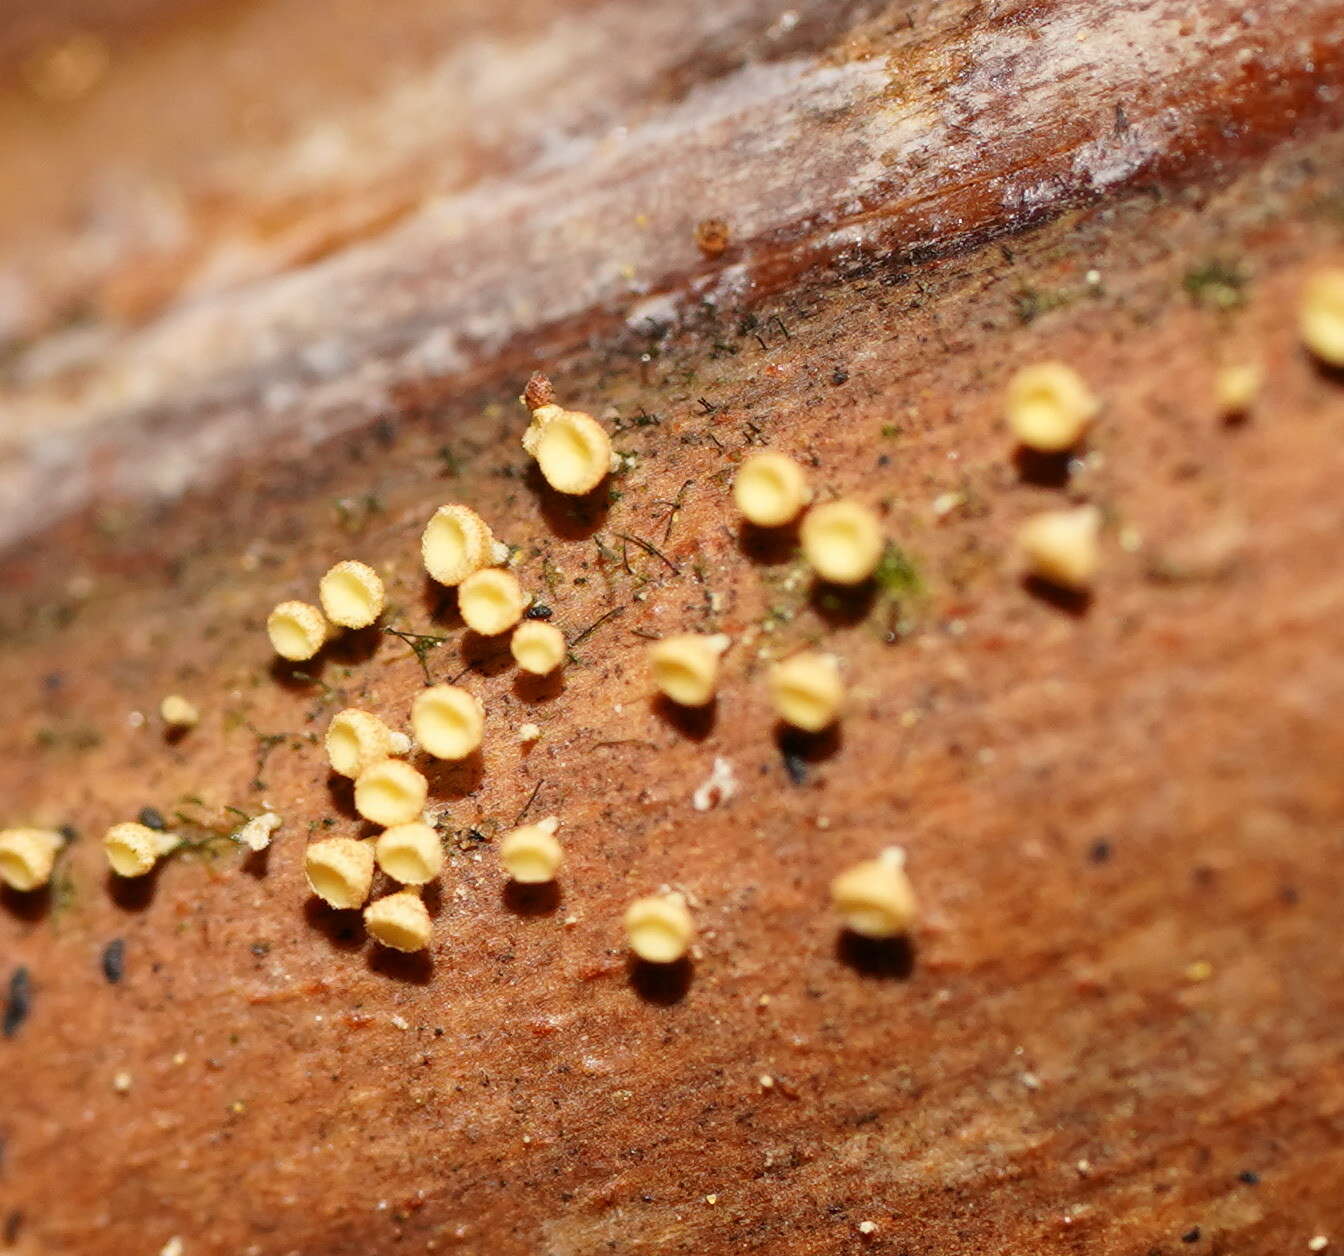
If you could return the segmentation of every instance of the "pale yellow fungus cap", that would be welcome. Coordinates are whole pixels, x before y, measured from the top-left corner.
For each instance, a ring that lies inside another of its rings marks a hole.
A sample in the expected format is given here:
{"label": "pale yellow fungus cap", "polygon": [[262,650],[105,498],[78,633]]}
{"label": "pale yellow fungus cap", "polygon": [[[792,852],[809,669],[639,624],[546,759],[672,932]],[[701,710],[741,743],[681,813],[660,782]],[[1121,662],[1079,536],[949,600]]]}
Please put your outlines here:
{"label": "pale yellow fungus cap", "polygon": [[465,758],[478,749],[482,742],[484,710],[480,701],[466,690],[449,684],[441,684],[421,691],[413,701],[411,721],[416,740],[424,751],[440,759],[457,760]]}
{"label": "pale yellow fungus cap", "polygon": [[765,451],[749,456],[738,470],[733,485],[734,500],[741,514],[753,524],[770,527],[784,525],[795,519],[811,497],[804,471],[797,462],[785,455],[774,451]]}
{"label": "pale yellow fungus cap", "polygon": [[268,616],[267,630],[271,643],[277,654],[290,661],[304,661],[315,656],[327,640],[328,624],[321,611],[309,604],[297,601],[286,601],[277,605]]}
{"label": "pale yellow fungus cap", "polygon": [[325,748],[332,770],[351,779],[358,777],[369,766],[391,756],[393,752],[393,735],[381,719],[371,713],[353,708],[346,708],[332,717],[325,736]]}
{"label": "pale yellow fungus cap", "polygon": [[545,675],[555,670],[564,660],[566,653],[566,642],[560,629],[553,624],[532,620],[519,624],[510,641],[511,654],[520,668],[535,675]]}
{"label": "pale yellow fungus cap", "polygon": [[146,875],[152,870],[160,858],[178,846],[181,840],[175,835],[157,830],[136,822],[122,822],[109,827],[104,838],[104,848],[110,866],[115,873],[128,878]]}
{"label": "pale yellow fungus cap", "polygon": [[1303,292],[1299,314],[1300,333],[1304,342],[1313,354],[1328,365],[1344,368],[1344,269],[1331,269],[1318,272],[1309,279]]}
{"label": "pale yellow fungus cap", "polygon": [[423,774],[406,762],[388,758],[366,768],[355,781],[355,806],[361,817],[388,828],[418,820],[424,808],[429,785]]}
{"label": "pale yellow fungus cap", "polygon": [[1263,383],[1263,369],[1258,363],[1242,363],[1223,366],[1218,372],[1215,379],[1215,398],[1220,413],[1226,416],[1237,416],[1249,411],[1258,397]]}
{"label": "pale yellow fungus cap", "polygon": [[630,905],[624,917],[629,947],[641,960],[657,963],[672,963],[685,956],[694,935],[694,924],[682,894],[669,893],[639,899]]}
{"label": "pale yellow fungus cap", "polygon": [[563,861],[563,850],[555,835],[560,820],[553,816],[512,830],[501,842],[499,850],[501,862],[513,880],[522,884],[539,884],[553,881]]}
{"label": "pale yellow fungus cap", "polygon": [[768,682],[771,700],[775,711],[786,723],[809,732],[818,732],[833,722],[838,716],[845,695],[837,658],[831,655],[809,650],[775,663],[770,670]]}
{"label": "pale yellow fungus cap", "polygon": [[511,572],[496,568],[488,568],[470,575],[458,588],[458,602],[461,615],[468,627],[480,634],[490,636],[498,635],[514,627],[522,617],[528,601],[517,579]]}
{"label": "pale yellow fungus cap", "polygon": [[803,518],[800,535],[804,556],[815,571],[825,580],[835,584],[850,585],[859,584],[872,576],[881,561],[884,545],[880,521],[870,508],[854,500],[842,499],[811,508]]}
{"label": "pale yellow fungus cap", "polygon": [[412,890],[402,890],[374,901],[364,911],[365,928],[373,939],[384,946],[403,952],[416,952],[424,950],[431,939],[432,925],[428,911],[418,894]]}
{"label": "pale yellow fungus cap", "polygon": [[305,871],[308,883],[314,894],[334,908],[353,909],[362,906],[370,893],[374,867],[374,852],[371,843],[347,837],[337,837],[320,840],[309,845],[305,853]]}
{"label": "pale yellow fungus cap", "polygon": [[652,644],[648,650],[650,672],[656,688],[672,701],[688,706],[704,706],[713,699],[717,685],[721,656],[730,644],[730,638],[723,634],[705,635],[687,633],[670,636]]}
{"label": "pale yellow fungus cap", "polygon": [[1083,590],[1091,585],[1099,565],[1101,512],[1096,506],[1087,505],[1075,508],[1046,511],[1031,517],[1018,529],[1017,540],[1029,573],[1052,584],[1068,589]]}
{"label": "pale yellow fungus cap", "polygon": [[174,693],[163,698],[160,705],[160,715],[165,724],[175,728],[191,728],[199,722],[200,715],[196,706],[185,697]]}
{"label": "pale yellow fungus cap", "polygon": [[375,851],[379,867],[389,876],[405,885],[422,885],[432,880],[441,871],[444,859],[442,843],[437,832],[430,826],[422,822],[411,822],[386,829],[377,839]]}
{"label": "pale yellow fungus cap", "polygon": [[56,855],[65,842],[58,832],[36,828],[15,828],[0,832],[0,881],[16,890],[26,892],[36,889],[48,883],[51,877]]}
{"label": "pale yellow fungus cap", "polygon": [[551,487],[562,493],[576,495],[586,494],[596,487],[613,467],[613,452],[608,435],[592,416],[582,412],[565,410],[555,415],[542,425],[535,443],[535,456],[542,475]]}
{"label": "pale yellow fungus cap", "polygon": [[1043,362],[1021,368],[1009,382],[1005,405],[1008,422],[1015,438],[1024,446],[1045,453],[1059,453],[1076,445],[1097,413],[1098,403],[1079,374],[1069,366],[1058,362]]}
{"label": "pale yellow fungus cap", "polygon": [[472,574],[498,560],[498,551],[491,529],[475,511],[465,505],[453,504],[439,507],[422,533],[421,548],[424,565],[431,577],[443,585],[456,586]]}
{"label": "pale yellow fungus cap", "polygon": [[323,610],[330,621],[345,628],[360,629],[373,624],[384,608],[384,588],[382,580],[370,566],[356,560],[346,560],[333,565],[320,580],[319,595]]}
{"label": "pale yellow fungus cap", "polygon": [[916,904],[900,850],[891,849],[883,852],[879,857],[858,863],[835,878],[831,887],[833,902],[846,927],[854,932],[870,938],[891,938],[907,933],[916,918]]}

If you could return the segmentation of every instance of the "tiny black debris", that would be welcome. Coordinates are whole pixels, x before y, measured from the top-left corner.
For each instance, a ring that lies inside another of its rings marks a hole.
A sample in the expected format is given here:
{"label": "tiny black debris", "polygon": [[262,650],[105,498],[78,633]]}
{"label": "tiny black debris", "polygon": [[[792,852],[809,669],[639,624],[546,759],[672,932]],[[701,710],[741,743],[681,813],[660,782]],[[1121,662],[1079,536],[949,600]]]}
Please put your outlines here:
{"label": "tiny black debris", "polygon": [[544,621],[552,618],[553,612],[552,608],[544,603],[536,602],[529,606],[525,612],[525,618],[533,620],[540,620]]}
{"label": "tiny black debris", "polygon": [[1182,1242],[1189,1244],[1193,1244],[1199,1242],[1201,1235],[1201,1231],[1200,1227],[1196,1226],[1181,1235]]}
{"label": "tiny black debris", "polygon": [[787,750],[783,750],[783,759],[785,770],[792,784],[801,785],[805,783],[807,776],[807,762],[800,754]]}
{"label": "tiny black debris", "polygon": [[116,984],[121,981],[124,971],[124,958],[125,944],[124,939],[118,938],[108,943],[102,953],[101,962],[102,970],[107,981],[112,984]]}
{"label": "tiny black debris", "polygon": [[1089,849],[1088,856],[1089,861],[1095,864],[1102,864],[1109,860],[1113,852],[1112,843],[1107,839],[1103,838],[1095,841]]}
{"label": "tiny black debris", "polygon": [[140,823],[156,831],[164,831],[167,827],[165,819],[157,809],[151,806],[141,807],[138,818]]}
{"label": "tiny black debris", "polygon": [[1259,1184],[1260,1178],[1258,1174],[1252,1171],[1245,1170],[1238,1173],[1238,1179],[1241,1183],[1254,1186]]}
{"label": "tiny black debris", "polygon": [[3,1037],[12,1038],[18,1031],[26,1019],[31,1009],[31,983],[28,969],[24,966],[20,966],[11,977],[3,1019]]}

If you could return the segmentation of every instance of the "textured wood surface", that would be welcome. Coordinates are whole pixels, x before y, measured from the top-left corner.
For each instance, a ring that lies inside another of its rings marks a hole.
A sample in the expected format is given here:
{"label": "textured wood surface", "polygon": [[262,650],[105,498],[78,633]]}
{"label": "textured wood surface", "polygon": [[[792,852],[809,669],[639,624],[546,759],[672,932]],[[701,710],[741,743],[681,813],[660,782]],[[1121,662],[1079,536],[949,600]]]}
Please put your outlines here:
{"label": "textured wood surface", "polygon": [[[0,472],[0,683],[9,698],[0,819],[76,828],[54,892],[0,902],[0,982],[25,967],[32,997],[0,1048],[0,1242],[21,1253],[256,1253],[1168,1253],[1285,1254],[1344,1239],[1341,662],[1344,389],[1297,345],[1293,315],[1304,275],[1342,257],[1339,3],[794,5],[530,5],[497,17],[460,6],[343,6],[339,28],[389,52],[377,78],[295,50],[339,37],[284,3],[173,14],[146,4],[132,35],[105,30],[106,76],[80,102],[10,101],[0,143],[27,153],[45,134],[50,203],[40,216],[7,184],[9,314]],[[331,712],[353,703],[401,720],[426,674],[403,640],[365,633],[302,670],[274,665],[260,624],[344,556],[375,562],[389,583],[388,626],[447,638],[422,656],[435,680],[461,675],[490,712],[482,762],[430,775],[451,851],[426,960],[392,959],[305,893],[301,849],[313,835],[361,831],[316,742]],[[790,549],[738,530],[727,489],[735,465],[758,442],[804,456],[820,486],[877,504],[913,573],[839,602],[811,590]],[[519,550],[518,569],[575,643],[562,686],[529,686],[462,625],[419,567],[418,532],[436,505],[469,501]],[[574,508],[540,486],[519,448],[521,382],[539,364],[632,455],[606,500]],[[1105,402],[1088,454],[1069,469],[1016,460],[998,410],[1013,367],[1045,355],[1076,363]],[[97,837],[149,805],[199,838],[268,803],[286,820],[267,858],[179,858],[134,893],[106,877]],[[1107,515],[1105,572],[1091,601],[1063,604],[1020,582],[1009,538],[1034,508],[1094,500]],[[905,846],[924,917],[909,949],[858,949],[837,936],[825,892],[835,871],[893,841]],[[769,653],[815,639],[845,657],[855,700],[838,736],[802,746],[779,737],[762,690]],[[713,718],[688,722],[648,702],[640,633],[717,629],[735,637]],[[694,963],[662,978],[629,967],[619,931],[624,903],[666,883],[691,895],[701,935]],[[556,899],[508,893],[491,845],[528,804],[563,817],[570,860]],[[142,244],[154,201],[131,196],[121,229],[91,247],[78,178],[94,144],[126,180],[173,181],[172,247]],[[160,102],[208,48],[231,52],[189,128],[105,129],[118,110]],[[1224,423],[1211,399],[1220,362],[1263,363],[1265,395],[1244,423]],[[169,741],[154,712],[176,690],[205,711],[200,728]],[[276,132],[229,133],[231,92],[253,93]],[[722,756],[738,792],[704,813],[690,799]],[[703,257],[693,229],[708,216],[729,223],[728,251]],[[109,983],[101,955],[122,939],[125,976]],[[249,57],[278,81],[229,77]]]}

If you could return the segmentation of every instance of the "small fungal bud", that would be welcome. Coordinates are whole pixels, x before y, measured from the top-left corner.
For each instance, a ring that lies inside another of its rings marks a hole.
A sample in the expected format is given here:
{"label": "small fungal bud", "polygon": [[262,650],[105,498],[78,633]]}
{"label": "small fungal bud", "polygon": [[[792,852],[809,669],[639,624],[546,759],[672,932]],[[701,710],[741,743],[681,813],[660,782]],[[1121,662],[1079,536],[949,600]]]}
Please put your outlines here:
{"label": "small fungal bud", "polygon": [[1220,414],[1233,417],[1246,414],[1253,406],[1259,394],[1263,380],[1263,369],[1257,364],[1251,362],[1224,366],[1219,370],[1215,379],[1215,397]]}
{"label": "small fungal bud", "polygon": [[1032,516],[1018,529],[1017,540],[1029,573],[1043,580],[1066,589],[1081,590],[1088,588],[1093,581],[1100,561],[1099,539],[1101,514],[1097,507],[1090,506],[1048,511]]}
{"label": "small fungal bud", "polygon": [[670,636],[652,644],[647,652],[653,681],[658,690],[674,702],[687,706],[704,706],[715,696],[721,657],[730,644],[730,638],[723,634],[705,635],[687,633]]}
{"label": "small fungal bud", "polygon": [[625,924],[630,949],[642,960],[655,963],[673,963],[685,956],[694,935],[694,924],[682,894],[670,893],[642,898],[631,904],[626,913]]}
{"label": "small fungal bud", "polygon": [[336,564],[325,573],[319,584],[319,595],[323,610],[330,621],[345,628],[359,629],[372,625],[382,611],[384,604],[384,588],[382,580],[370,566],[354,560],[346,560]]}
{"label": "small fungal bud", "polygon": [[781,526],[792,521],[809,501],[811,494],[802,468],[792,459],[778,452],[764,451],[751,456],[742,464],[734,480],[733,493],[738,510],[750,523],[767,527]]}
{"label": "small fungal bud", "polygon": [[512,879],[520,884],[538,884],[550,882],[554,879],[563,860],[563,850],[555,835],[559,822],[557,817],[552,816],[515,829],[504,838],[500,846],[500,859]]}
{"label": "small fungal bud", "polygon": [[304,661],[316,655],[327,639],[328,625],[321,611],[309,604],[297,601],[286,601],[277,605],[268,617],[267,630],[271,643],[277,654],[290,661]]}
{"label": "small fungal bud", "polygon": [[876,858],[858,863],[835,878],[831,887],[833,902],[846,927],[863,936],[878,939],[895,937],[906,933],[914,922],[916,911],[914,895],[904,868],[903,853],[896,849],[888,849]]}
{"label": "small fungal bud", "polygon": [[1303,292],[1299,314],[1300,333],[1305,344],[1316,357],[1330,366],[1344,368],[1344,269],[1333,269],[1319,272],[1310,278]]}
{"label": "small fungal bud", "polygon": [[438,833],[430,826],[422,822],[411,822],[386,829],[377,840],[375,850],[378,866],[389,876],[405,885],[423,885],[438,875],[443,865],[443,849]]}
{"label": "small fungal bud", "polygon": [[496,544],[490,528],[476,512],[465,505],[455,504],[438,507],[422,534],[421,547],[423,563],[430,576],[439,583],[455,587],[472,574],[496,561]]}
{"label": "small fungal bud", "polygon": [[1069,366],[1056,362],[1044,362],[1022,368],[1011,378],[1006,395],[1006,414],[1012,434],[1023,446],[1045,453],[1057,453],[1072,448],[1079,441],[1098,410],[1098,403],[1079,374]]}
{"label": "small fungal bud", "polygon": [[368,898],[371,889],[374,865],[374,853],[371,843],[347,837],[338,837],[320,840],[308,846],[305,855],[305,871],[308,883],[313,893],[335,909],[354,909],[362,906]]}
{"label": "small fungal bud", "polygon": [[874,512],[866,506],[853,500],[842,499],[812,508],[804,517],[800,534],[804,556],[815,571],[827,582],[844,585],[859,584],[871,577],[881,561],[884,545],[880,523]]}
{"label": "small fungal bud", "polygon": [[837,718],[845,694],[837,659],[829,654],[807,651],[775,663],[771,669],[768,682],[772,704],[779,717],[787,723],[809,732],[820,732]]}
{"label": "small fungal bud", "polygon": [[146,875],[165,854],[176,848],[180,840],[177,836],[136,822],[122,822],[110,827],[104,837],[104,848],[110,866],[117,875],[128,878]]}
{"label": "small fungal bud", "polygon": [[234,835],[237,841],[253,852],[259,852],[269,848],[274,832],[282,825],[282,818],[277,813],[267,811],[249,820],[240,827]]}
{"label": "small fungal bud", "polygon": [[465,758],[480,747],[483,734],[484,709],[479,700],[466,690],[453,685],[441,684],[422,691],[415,699],[412,708],[411,721],[416,741],[427,753],[441,759],[458,760]]}
{"label": "small fungal bud", "polygon": [[498,635],[514,627],[522,617],[527,604],[527,600],[516,577],[511,572],[496,568],[488,568],[475,573],[462,582],[458,590],[459,610],[466,625],[477,633],[488,636]]}
{"label": "small fungal bud", "polygon": [[325,748],[332,770],[341,775],[352,779],[356,778],[368,767],[391,756],[393,752],[393,735],[381,719],[368,712],[348,707],[332,717],[325,736]]}
{"label": "small fungal bud", "polygon": [[355,781],[355,806],[361,817],[388,828],[418,820],[423,811],[428,791],[428,783],[423,774],[405,761],[388,758],[366,768]]}
{"label": "small fungal bud", "polygon": [[510,647],[513,657],[520,668],[535,675],[546,675],[553,671],[563,662],[566,652],[566,644],[562,631],[554,624],[532,620],[528,620],[519,625],[511,638]]}
{"label": "small fungal bud", "polygon": [[160,715],[164,723],[173,728],[187,729],[195,726],[199,721],[200,716],[197,707],[182,695],[173,694],[164,697],[160,705]]}
{"label": "small fungal bud", "polygon": [[554,388],[549,378],[540,372],[534,372],[528,381],[523,394],[520,400],[529,411],[535,411],[545,406],[554,404],[555,400]]}
{"label": "small fungal bud", "polygon": [[365,927],[371,937],[381,945],[403,952],[416,952],[424,950],[429,944],[432,928],[430,916],[422,900],[414,890],[402,890],[376,900],[364,910]]}
{"label": "small fungal bud", "polygon": [[56,855],[64,843],[59,832],[35,828],[16,828],[0,832],[0,881],[17,891],[27,892],[47,884],[51,877]]}

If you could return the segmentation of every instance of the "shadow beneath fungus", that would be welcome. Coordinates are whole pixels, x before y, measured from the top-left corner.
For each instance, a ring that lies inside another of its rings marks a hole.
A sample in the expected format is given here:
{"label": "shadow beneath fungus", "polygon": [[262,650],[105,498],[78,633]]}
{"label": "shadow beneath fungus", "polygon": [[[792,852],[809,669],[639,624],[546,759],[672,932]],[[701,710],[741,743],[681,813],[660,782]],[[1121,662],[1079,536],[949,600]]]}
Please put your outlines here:
{"label": "shadow beneath fungus", "polygon": [[269,845],[260,850],[248,850],[240,865],[241,870],[256,879],[263,879],[269,874],[269,860],[271,848]]}
{"label": "shadow beneath fungus", "polygon": [[464,623],[459,612],[456,589],[442,585],[426,573],[422,578],[420,600],[422,608],[433,625],[440,629],[456,629],[464,627]]}
{"label": "shadow beneath fungus", "polygon": [[167,746],[178,747],[192,732],[192,726],[176,725],[165,725],[162,732],[162,739]]}
{"label": "shadow beneath fungus", "polygon": [[0,903],[6,912],[17,919],[29,922],[35,922],[46,916],[51,908],[52,892],[49,884],[27,891],[21,891],[7,885],[0,886]]}
{"label": "shadow beneath fungus", "polygon": [[1075,618],[1083,618],[1091,608],[1093,596],[1089,590],[1076,590],[1063,588],[1034,575],[1025,575],[1021,581],[1022,588],[1030,595]]}
{"label": "shadow beneath fungus", "polygon": [[536,499],[537,506],[548,528],[556,538],[569,541],[586,540],[605,526],[610,508],[610,478],[606,477],[588,494],[576,496],[559,493],[548,484],[535,463],[530,463],[523,481]]}
{"label": "shadow beneath fungus", "polygon": [[404,983],[423,986],[432,982],[434,971],[434,961],[428,951],[402,952],[389,948],[375,945],[369,953],[366,966],[370,972]]}
{"label": "shadow beneath fungus", "polygon": [[547,674],[539,675],[519,670],[514,678],[512,687],[515,695],[521,701],[530,705],[535,705],[550,701],[562,695],[565,689],[564,665]]}
{"label": "shadow beneath fungus", "polygon": [[494,636],[485,636],[469,629],[460,640],[460,657],[465,668],[479,675],[492,677],[500,674],[514,665],[509,643],[510,634],[505,633]]}
{"label": "shadow beneath fungus", "polygon": [[797,786],[806,782],[811,767],[829,760],[843,747],[841,725],[837,722],[818,732],[812,733],[797,728],[782,721],[778,721],[772,734],[790,781]]}
{"label": "shadow beneath fungus", "polygon": [[694,707],[684,706],[673,701],[664,694],[658,693],[650,702],[652,712],[663,722],[675,731],[696,742],[703,741],[713,732],[717,718],[718,705],[717,698],[702,706]]}
{"label": "shadow beneath fungus", "polygon": [[361,819],[354,802],[354,781],[334,771],[329,771],[327,777],[327,787],[332,807],[340,815],[348,819],[357,820]]}
{"label": "shadow beneath fungus", "polygon": [[416,764],[429,782],[429,793],[431,798],[442,798],[459,799],[472,795],[480,788],[484,775],[484,764],[482,754],[478,749],[462,760],[446,760],[424,757]]}
{"label": "shadow beneath fungus", "polygon": [[818,579],[813,582],[809,597],[814,612],[831,627],[848,627],[856,625],[867,619],[873,608],[877,593],[876,583],[872,579],[850,586],[833,584]]}
{"label": "shadow beneath fungus", "polygon": [[632,955],[627,958],[627,968],[630,984],[638,996],[645,1002],[661,1006],[673,1006],[683,1001],[689,992],[692,983],[694,968],[690,959],[685,957],[672,963],[665,964],[649,962]]}
{"label": "shadow beneath fungus", "polygon": [[787,564],[797,556],[800,546],[798,521],[778,527],[763,527],[743,519],[738,522],[736,542],[740,554],[753,563],[774,566]]}
{"label": "shadow beneath fungus", "polygon": [[128,912],[142,912],[150,906],[154,898],[163,865],[162,861],[146,874],[138,877],[122,877],[109,868],[105,875],[105,885],[108,896],[119,909]]}
{"label": "shadow beneath fungus", "polygon": [[361,913],[357,910],[343,910],[334,908],[315,895],[310,895],[304,905],[303,913],[307,926],[325,937],[330,944],[339,950],[350,952],[360,949],[368,939]]}
{"label": "shadow beneath fungus", "polygon": [[380,624],[376,623],[365,628],[353,630],[344,630],[326,645],[324,653],[334,661],[350,665],[368,662],[372,659],[385,635]]}
{"label": "shadow beneath fungus", "polygon": [[1313,371],[1317,379],[1331,388],[1339,388],[1344,387],[1344,366],[1336,366],[1324,361],[1304,348],[1303,351],[1309,359]]}
{"label": "shadow beneath fungus", "polygon": [[300,661],[287,660],[277,655],[271,659],[268,670],[273,681],[292,693],[308,694],[315,683],[322,683],[322,676],[327,660],[327,653],[332,646],[330,642],[311,659]]}
{"label": "shadow beneath fungus", "polygon": [[837,935],[835,949],[836,959],[860,975],[884,980],[903,981],[909,979],[913,972],[916,958],[915,944],[906,936],[887,938],[870,938],[843,928]]}
{"label": "shadow beneath fungus", "polygon": [[1011,457],[1021,482],[1041,488],[1059,489],[1068,485],[1071,472],[1071,464],[1076,452],[1072,449],[1058,452],[1043,452],[1018,444]]}
{"label": "shadow beneath fungus", "polygon": [[[437,918],[442,910],[442,889],[440,881],[434,880],[424,885],[421,890],[421,897],[428,913],[431,918]],[[393,885],[393,892],[401,887],[397,885]]]}
{"label": "shadow beneath fungus", "polygon": [[501,899],[506,909],[516,915],[524,917],[538,917],[553,914],[559,907],[562,901],[562,893],[558,883],[554,881],[538,884],[525,884],[510,879],[504,885],[501,894]]}

